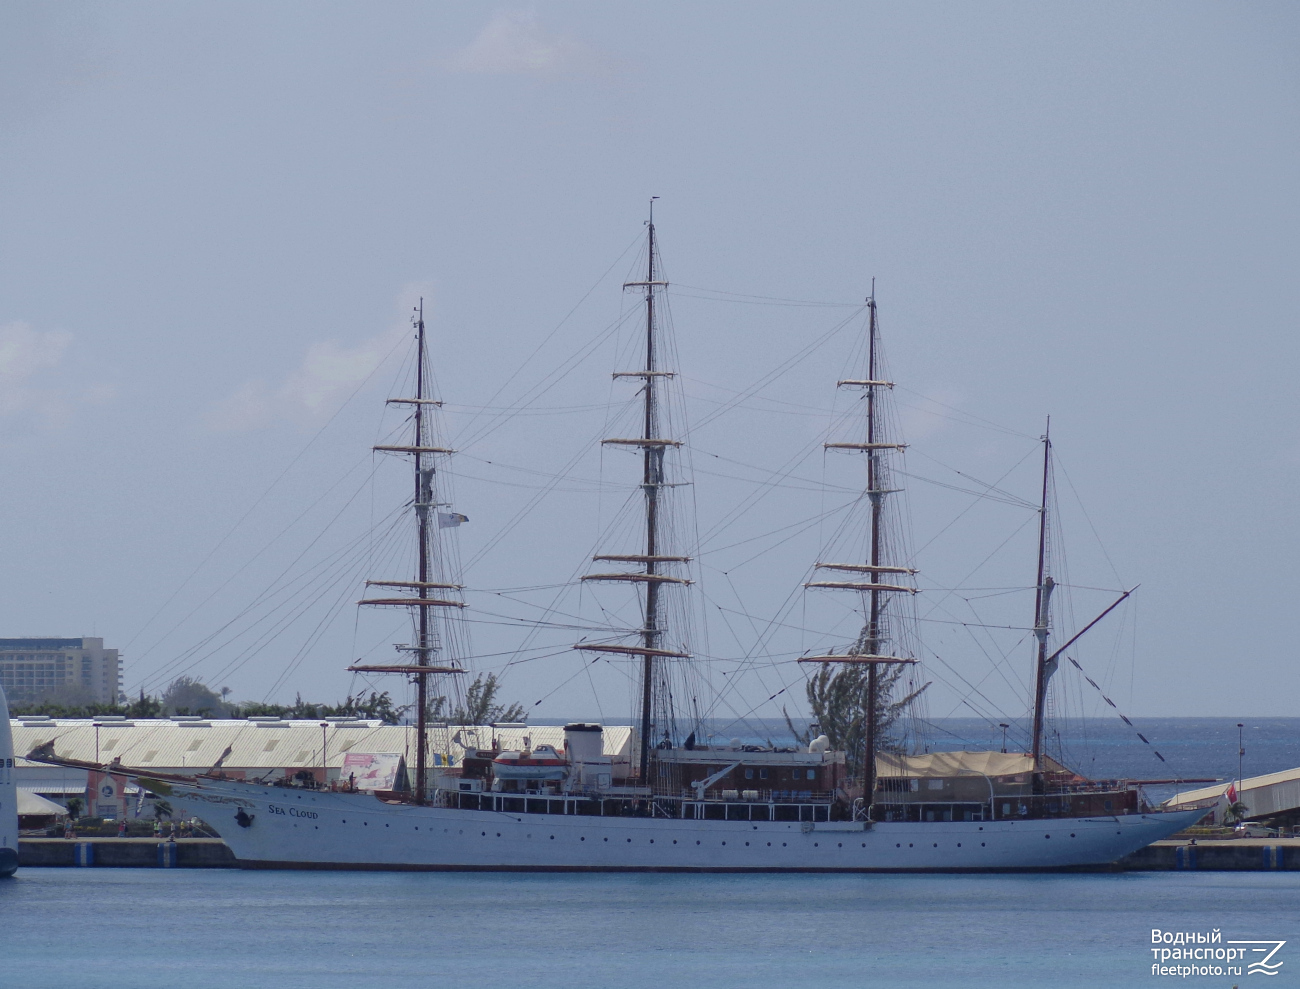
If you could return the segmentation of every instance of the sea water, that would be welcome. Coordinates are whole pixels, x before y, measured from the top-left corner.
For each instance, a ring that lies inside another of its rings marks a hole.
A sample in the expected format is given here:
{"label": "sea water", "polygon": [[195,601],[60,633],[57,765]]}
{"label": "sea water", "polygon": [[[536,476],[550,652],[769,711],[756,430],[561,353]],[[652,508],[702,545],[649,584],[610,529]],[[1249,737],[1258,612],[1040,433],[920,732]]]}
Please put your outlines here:
{"label": "sea water", "polygon": [[[573,989],[664,987],[993,987],[1141,987],[1166,981],[1202,986],[1300,983],[1300,872],[939,875],[430,874],[426,873],[254,872],[221,870],[21,869],[13,880],[0,881],[0,989],[111,989],[146,986],[388,989],[468,986]],[[1235,777],[1238,757],[1236,719],[1158,719],[1139,725],[1151,747],[1118,721],[1065,722],[1056,740],[1078,768],[1095,777]],[[1220,935],[1221,940],[1288,940],[1271,961],[1284,963],[1275,979],[1236,975],[1153,976],[1153,930]],[[1300,719],[1253,719],[1243,729],[1246,777],[1300,766]],[[1001,733],[975,719],[949,719],[937,724],[934,748],[988,747]]]}
{"label": "sea water", "polygon": [[[0,886],[0,986],[40,989],[164,986],[382,989],[467,986],[573,989],[692,987],[859,987],[863,986],[1084,987],[1144,986],[1168,980],[1152,974],[1152,930],[1221,935],[1220,948],[1233,940],[1289,940],[1272,960],[1283,964],[1275,984],[1292,985],[1300,973],[1300,873],[1174,873],[982,875],[706,875],[251,872],[228,870],[26,869]],[[1246,985],[1242,976],[1177,978],[1183,985]]]}

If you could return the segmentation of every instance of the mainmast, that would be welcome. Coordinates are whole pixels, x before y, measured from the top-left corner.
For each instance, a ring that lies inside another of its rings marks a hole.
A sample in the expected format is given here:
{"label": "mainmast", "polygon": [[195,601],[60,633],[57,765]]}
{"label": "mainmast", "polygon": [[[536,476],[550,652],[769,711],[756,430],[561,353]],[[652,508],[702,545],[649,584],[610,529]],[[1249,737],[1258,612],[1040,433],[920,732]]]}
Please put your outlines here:
{"label": "mainmast", "polygon": [[413,406],[413,443],[409,445],[380,445],[372,448],[376,451],[412,455],[414,471],[414,497],[417,543],[417,567],[414,581],[388,580],[368,580],[366,585],[407,589],[415,592],[413,596],[362,599],[358,605],[415,608],[416,643],[396,648],[414,654],[415,664],[377,665],[353,665],[347,669],[357,672],[406,674],[415,684],[417,696],[415,803],[426,803],[428,798],[428,725],[429,675],[463,672],[457,665],[435,665],[433,661],[440,648],[430,609],[439,608],[465,608],[464,602],[444,596],[431,596],[431,591],[460,591],[461,585],[430,580],[431,544],[430,510],[437,508],[434,485],[436,471],[435,456],[452,454],[452,450],[428,443],[432,432],[426,421],[426,409],[441,406],[440,401],[427,397],[426,364],[426,332],[421,299],[414,318],[417,345],[416,366],[416,395],[412,398],[389,398],[387,404]]}
{"label": "mainmast", "polygon": [[1055,584],[1048,572],[1048,497],[1051,447],[1050,434],[1050,417],[1048,417],[1043,441],[1043,464],[1036,588],[1034,633],[1037,641],[1032,739],[1032,757],[1034,773],[1040,773],[1047,685],[1051,674],[1047,651],[1051,594]]}
{"label": "mainmast", "polygon": [[914,568],[882,563],[882,525],[885,496],[896,492],[885,487],[890,475],[883,458],[892,452],[902,452],[906,445],[881,441],[880,414],[877,390],[893,388],[893,382],[880,379],[878,367],[878,321],[873,279],[872,294],[866,301],[869,309],[867,379],[840,380],[836,386],[862,388],[866,394],[865,442],[827,442],[823,447],[865,452],[867,456],[867,494],[871,508],[867,560],[865,564],[818,563],[816,568],[860,573],[866,576],[866,581],[809,581],[805,587],[850,590],[864,594],[867,620],[858,641],[848,655],[804,656],[799,661],[805,663],[867,664],[867,688],[863,703],[864,733],[864,800],[869,818],[874,797],[876,778],[875,758],[878,747],[879,672],[882,664],[915,663],[915,659],[885,655],[886,636],[883,622],[886,595],[897,593],[917,593],[914,587],[881,582],[881,574],[915,575]]}
{"label": "mainmast", "polygon": [[639,719],[640,742],[639,775],[643,786],[650,783],[649,763],[655,725],[654,692],[658,659],[689,658],[688,654],[664,647],[665,624],[660,592],[665,583],[687,584],[691,581],[662,572],[662,564],[690,562],[687,556],[664,555],[661,537],[662,496],[665,485],[664,459],[667,448],[681,446],[681,442],[660,436],[660,379],[672,377],[675,372],[661,369],[657,343],[656,296],[668,286],[656,269],[657,252],[652,197],[647,225],[647,267],[644,281],[625,282],[624,289],[644,289],[645,321],[644,370],[615,372],[614,378],[643,378],[643,425],[641,438],[608,438],[602,443],[642,448],[642,484],[645,506],[644,554],[597,554],[593,560],[643,564],[640,572],[587,574],[582,580],[631,582],[645,585],[643,617],[639,646],[585,643],[574,646],[578,649],[641,656],[641,700]]}

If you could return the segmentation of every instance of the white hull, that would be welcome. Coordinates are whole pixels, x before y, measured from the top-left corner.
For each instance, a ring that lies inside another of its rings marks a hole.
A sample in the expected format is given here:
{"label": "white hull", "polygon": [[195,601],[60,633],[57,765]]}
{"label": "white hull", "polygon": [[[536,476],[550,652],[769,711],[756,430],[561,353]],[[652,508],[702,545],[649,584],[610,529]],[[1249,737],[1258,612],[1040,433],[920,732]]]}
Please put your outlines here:
{"label": "white hull", "polygon": [[[972,822],[855,824],[836,822],[812,824],[524,814],[387,804],[367,795],[278,788],[238,782],[205,780],[194,785],[172,784],[171,802],[182,815],[200,817],[217,829],[244,868],[555,871],[932,871],[1100,868],[1194,823],[1202,811],[1112,817]],[[253,819],[247,828],[236,824],[235,815],[240,808]]]}

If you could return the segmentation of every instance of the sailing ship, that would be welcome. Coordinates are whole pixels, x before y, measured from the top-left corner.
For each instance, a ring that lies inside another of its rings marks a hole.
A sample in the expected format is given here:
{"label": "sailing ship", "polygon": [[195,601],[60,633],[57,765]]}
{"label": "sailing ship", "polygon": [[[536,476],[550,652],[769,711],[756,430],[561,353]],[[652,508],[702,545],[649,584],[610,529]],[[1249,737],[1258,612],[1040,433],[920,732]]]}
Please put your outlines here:
{"label": "sailing ship", "polygon": [[[837,382],[862,394],[865,420],[862,437],[824,444],[866,458],[866,559],[818,561],[806,588],[859,597],[866,626],[848,651],[798,657],[807,666],[865,668],[864,751],[851,759],[821,734],[798,745],[713,744],[697,723],[680,723],[672,708],[674,665],[691,659],[685,630],[670,626],[666,595],[689,590],[689,554],[674,544],[664,515],[674,487],[666,456],[683,445],[667,428],[662,389],[676,371],[665,365],[658,306],[665,290],[651,212],[644,275],[624,285],[644,306],[643,366],[614,373],[640,385],[639,436],[608,437],[603,444],[637,450],[645,516],[637,552],[597,554],[583,581],[630,585],[639,596],[641,626],[611,640],[573,643],[577,651],[623,657],[639,664],[635,755],[621,772],[605,751],[601,724],[566,725],[563,745],[502,750],[460,737],[464,753],[455,766],[430,763],[430,703],[436,683],[463,675],[465,665],[443,650],[448,621],[466,607],[461,586],[437,550],[440,465],[455,452],[438,441],[431,420],[441,402],[430,394],[423,308],[415,313],[415,395],[387,401],[411,409],[411,442],[375,447],[376,451],[411,458],[417,554],[413,579],[374,579],[367,586],[385,589],[358,602],[364,607],[405,609],[412,613],[414,640],[392,664],[354,664],[353,672],[405,676],[416,686],[415,778],[405,789],[362,792],[346,780],[282,779],[273,784],[223,778],[222,772],[163,777],[114,764],[111,771],[134,776],[150,791],[165,794],[178,813],[201,817],[218,830],[243,867],[451,870],[874,871],[1062,869],[1104,866],[1193,823],[1200,812],[1159,812],[1147,807],[1133,784],[1088,781],[1047,756],[1042,745],[1046,688],[1062,649],[1049,650],[1049,603],[1053,584],[1045,569],[1046,479],[1040,522],[1032,751],[900,754],[881,745],[882,691],[918,658],[899,647],[897,602],[917,594],[915,568],[888,555],[885,505],[893,492],[890,460],[904,445],[881,431],[880,403],[893,384],[880,375],[874,286],[868,307],[865,375]],[[50,742],[28,758],[67,765]],[[1044,477],[1050,465],[1050,441],[1044,437]]]}

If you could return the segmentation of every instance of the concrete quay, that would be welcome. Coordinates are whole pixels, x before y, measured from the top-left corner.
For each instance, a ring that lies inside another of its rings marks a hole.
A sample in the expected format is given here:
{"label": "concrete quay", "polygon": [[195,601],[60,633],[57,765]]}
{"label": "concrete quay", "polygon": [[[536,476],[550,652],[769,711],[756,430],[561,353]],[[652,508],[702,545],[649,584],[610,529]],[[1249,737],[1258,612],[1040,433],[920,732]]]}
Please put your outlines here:
{"label": "concrete quay", "polygon": [[1300,871],[1300,838],[1200,838],[1196,839],[1171,839],[1156,842],[1123,859],[1120,864],[1124,871]]}
{"label": "concrete quay", "polygon": [[110,837],[73,839],[51,838],[21,838],[19,842],[20,867],[199,868],[235,868],[236,862],[233,852],[218,838],[181,838],[171,841],[148,838],[122,838]]}

